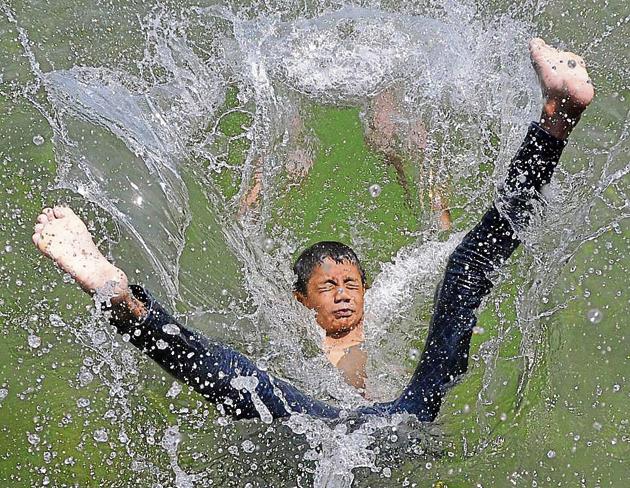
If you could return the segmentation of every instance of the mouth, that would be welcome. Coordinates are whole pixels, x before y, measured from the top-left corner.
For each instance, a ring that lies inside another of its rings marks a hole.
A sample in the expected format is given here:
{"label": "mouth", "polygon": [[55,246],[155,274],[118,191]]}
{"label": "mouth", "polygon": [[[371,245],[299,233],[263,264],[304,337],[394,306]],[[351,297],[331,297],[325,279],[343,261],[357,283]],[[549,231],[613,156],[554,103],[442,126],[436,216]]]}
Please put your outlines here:
{"label": "mouth", "polygon": [[346,318],[351,316],[354,314],[354,310],[350,308],[344,308],[333,311],[333,315],[337,318]]}

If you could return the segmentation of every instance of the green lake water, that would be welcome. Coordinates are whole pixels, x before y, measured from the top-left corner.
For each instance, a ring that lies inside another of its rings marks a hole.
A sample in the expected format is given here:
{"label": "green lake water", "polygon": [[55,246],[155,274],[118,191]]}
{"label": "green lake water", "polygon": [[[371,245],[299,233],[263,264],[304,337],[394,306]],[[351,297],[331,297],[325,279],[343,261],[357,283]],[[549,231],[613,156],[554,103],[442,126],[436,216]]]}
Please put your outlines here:
{"label": "green lake water", "polygon": [[[484,486],[628,486],[630,450],[630,349],[628,188],[630,115],[629,10],[625,2],[362,2],[222,2],[0,1],[0,182],[1,208],[0,241],[0,482],[2,486],[190,487],[195,486]],[[382,395],[393,397],[414,370],[413,350],[422,347],[443,259],[464,230],[469,230],[492,200],[497,184],[541,102],[525,46],[532,35],[584,55],[598,93],[573,134],[550,192],[547,214],[505,268],[479,316],[480,333],[474,335],[469,372],[449,393],[434,425],[413,426],[417,441],[404,443],[405,429],[388,426],[353,432],[314,421],[304,424],[231,421],[122,341],[95,311],[91,300],[35,251],[31,238],[35,217],[44,206],[67,202],[86,220],[102,250],[136,282],[143,283],[190,325],[233,346],[317,396],[352,403],[335,372],[325,365],[309,317],[292,302],[290,263],[300,249],[321,239],[349,242],[364,260],[370,280],[374,314],[397,299],[380,270],[393,275],[392,260],[425,269],[421,282],[410,281],[401,289],[404,315],[372,326],[373,371],[383,374]],[[420,154],[395,146],[404,177],[365,137],[376,94],[391,89],[400,105],[399,128],[421,119],[429,146]],[[452,231],[439,231],[428,199],[428,173],[439,175],[453,218]],[[258,203],[243,214],[243,201],[260,172],[262,188]],[[313,166],[303,171],[290,167],[306,160]],[[376,183],[381,191],[375,198],[368,189]]]}

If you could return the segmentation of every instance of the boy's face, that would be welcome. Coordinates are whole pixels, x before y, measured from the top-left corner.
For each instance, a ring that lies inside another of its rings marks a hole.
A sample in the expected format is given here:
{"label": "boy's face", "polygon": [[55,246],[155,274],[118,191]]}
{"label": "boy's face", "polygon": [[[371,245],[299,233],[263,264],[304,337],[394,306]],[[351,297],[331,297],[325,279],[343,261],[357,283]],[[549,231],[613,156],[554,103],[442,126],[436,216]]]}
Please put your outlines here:
{"label": "boy's face", "polygon": [[326,258],[322,263],[314,269],[307,284],[307,292],[306,296],[296,292],[297,299],[308,308],[315,310],[317,314],[316,319],[318,323],[326,332],[326,336],[341,337],[361,323],[363,316],[364,297],[365,291],[358,266],[348,262],[336,263],[332,258]]}

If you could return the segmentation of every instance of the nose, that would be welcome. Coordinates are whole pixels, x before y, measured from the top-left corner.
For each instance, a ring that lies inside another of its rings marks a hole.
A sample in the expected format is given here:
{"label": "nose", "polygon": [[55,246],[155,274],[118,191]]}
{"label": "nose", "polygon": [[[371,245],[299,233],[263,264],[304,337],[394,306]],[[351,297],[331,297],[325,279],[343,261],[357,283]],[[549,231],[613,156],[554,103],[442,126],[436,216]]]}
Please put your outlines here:
{"label": "nose", "polygon": [[344,287],[340,287],[336,289],[335,298],[335,302],[348,301],[350,300],[350,296],[347,291],[348,290]]}

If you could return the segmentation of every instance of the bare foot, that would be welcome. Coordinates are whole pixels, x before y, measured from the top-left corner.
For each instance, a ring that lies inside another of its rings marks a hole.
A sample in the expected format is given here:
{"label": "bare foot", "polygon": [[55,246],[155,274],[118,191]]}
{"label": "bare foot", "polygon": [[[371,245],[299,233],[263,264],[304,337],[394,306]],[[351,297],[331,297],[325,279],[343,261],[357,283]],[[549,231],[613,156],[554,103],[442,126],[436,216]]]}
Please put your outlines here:
{"label": "bare foot", "polygon": [[114,303],[116,297],[119,301],[129,294],[128,283],[125,273],[109,262],[98,249],[94,243],[91,235],[83,222],[70,208],[58,206],[53,208],[45,208],[37,218],[33,240],[39,251],[54,262],[57,266],[70,275],[81,287],[85,291],[91,294],[109,287],[108,291]]}
{"label": "bare foot", "polygon": [[566,139],[571,130],[577,123],[582,113],[591,102],[594,96],[594,87],[586,69],[585,61],[575,53],[561,51],[549,46],[540,37],[530,40],[529,46],[532,63],[538,75],[545,100],[541,122],[544,128],[560,139]]}

